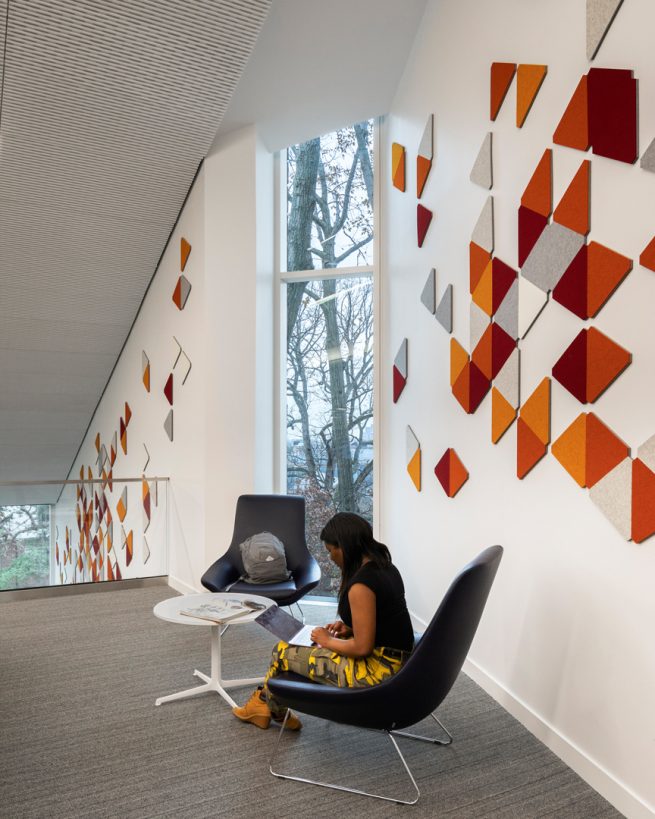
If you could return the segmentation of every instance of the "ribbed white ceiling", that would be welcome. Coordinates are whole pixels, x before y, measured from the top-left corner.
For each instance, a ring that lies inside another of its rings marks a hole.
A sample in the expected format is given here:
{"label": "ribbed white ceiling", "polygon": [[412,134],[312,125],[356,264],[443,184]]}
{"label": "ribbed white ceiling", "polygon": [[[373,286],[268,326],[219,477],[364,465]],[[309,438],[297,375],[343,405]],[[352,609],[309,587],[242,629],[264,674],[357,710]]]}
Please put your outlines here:
{"label": "ribbed white ceiling", "polygon": [[[0,136],[0,481],[65,477],[138,308],[198,166],[210,145],[270,7],[270,0],[53,0],[9,0]],[[4,45],[7,0],[0,0],[0,48]],[[0,502],[10,502],[3,491]]]}

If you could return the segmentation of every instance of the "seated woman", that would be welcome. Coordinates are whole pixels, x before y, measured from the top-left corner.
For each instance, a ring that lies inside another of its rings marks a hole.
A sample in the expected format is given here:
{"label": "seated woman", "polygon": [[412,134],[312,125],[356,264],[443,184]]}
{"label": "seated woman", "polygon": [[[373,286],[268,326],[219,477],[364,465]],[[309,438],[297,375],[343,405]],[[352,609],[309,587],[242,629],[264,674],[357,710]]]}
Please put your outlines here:
{"label": "seated woman", "polygon": [[[342,577],[338,607],[339,621],[314,629],[311,636],[317,647],[294,646],[280,641],[273,651],[271,664],[263,685],[256,690],[244,707],[233,707],[233,712],[239,719],[267,729],[272,719],[280,723],[287,713],[268,691],[267,682],[271,677],[284,672],[299,674],[315,682],[341,687],[360,687],[376,685],[398,671],[407,660],[413,648],[413,630],[405,599],[403,582],[386,546],[374,540],[370,523],[357,515],[350,513],[337,513],[324,527],[320,536],[332,560],[341,569]],[[297,731],[301,726],[300,720],[290,713],[285,727]]]}

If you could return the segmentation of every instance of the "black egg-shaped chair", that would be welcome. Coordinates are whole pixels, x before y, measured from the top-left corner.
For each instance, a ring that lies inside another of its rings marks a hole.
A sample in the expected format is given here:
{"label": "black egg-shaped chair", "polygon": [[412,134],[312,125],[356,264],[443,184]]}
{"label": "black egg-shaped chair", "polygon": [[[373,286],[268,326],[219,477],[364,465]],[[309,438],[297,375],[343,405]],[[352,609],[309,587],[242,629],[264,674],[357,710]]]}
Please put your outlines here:
{"label": "black egg-shaped chair", "polygon": [[[319,584],[321,574],[319,565],[308,549],[305,537],[305,499],[299,496],[281,495],[241,495],[237,501],[233,534],[229,549],[206,570],[201,579],[202,585],[213,592],[233,591],[239,593],[261,595],[272,599],[280,606],[291,606]],[[239,579],[244,572],[239,545],[248,538],[264,531],[274,534],[284,544],[288,568],[292,576],[287,580],[265,584],[251,584]]]}
{"label": "black egg-shaped chair", "polygon": [[[420,795],[419,788],[394,738],[399,735],[440,745],[449,745],[453,739],[433,713],[447,696],[460,672],[479,624],[503,551],[502,546],[492,546],[485,550],[464,568],[453,581],[426,630],[405,665],[392,677],[375,686],[363,688],[339,688],[313,683],[302,677],[288,673],[271,678],[267,686],[280,705],[330,721],[384,732],[392,742],[412,783],[415,794],[413,799],[394,798],[346,787],[281,773],[274,766],[286,722],[282,725],[270,764],[270,771],[274,776],[351,792],[403,804],[416,804]],[[431,715],[445,733],[446,739],[434,739],[402,731]]]}

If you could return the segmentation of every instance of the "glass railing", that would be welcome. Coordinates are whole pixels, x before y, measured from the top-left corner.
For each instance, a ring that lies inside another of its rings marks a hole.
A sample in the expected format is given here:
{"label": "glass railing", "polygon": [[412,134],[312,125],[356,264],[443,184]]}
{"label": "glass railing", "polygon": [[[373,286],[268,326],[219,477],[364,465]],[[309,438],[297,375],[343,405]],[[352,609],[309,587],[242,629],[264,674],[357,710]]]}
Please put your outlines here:
{"label": "glass railing", "polygon": [[0,483],[0,591],[154,577],[168,574],[168,479],[157,477],[112,479]]}

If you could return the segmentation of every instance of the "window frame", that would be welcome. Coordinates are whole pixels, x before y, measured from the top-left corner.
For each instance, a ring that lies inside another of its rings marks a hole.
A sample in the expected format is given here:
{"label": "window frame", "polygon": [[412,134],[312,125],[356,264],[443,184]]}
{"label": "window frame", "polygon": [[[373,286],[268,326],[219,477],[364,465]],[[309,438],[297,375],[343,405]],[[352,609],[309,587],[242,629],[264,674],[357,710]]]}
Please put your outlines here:
{"label": "window frame", "polygon": [[371,277],[373,284],[373,315],[374,331],[373,354],[373,426],[374,432],[373,455],[373,528],[375,537],[380,538],[378,517],[380,486],[380,388],[379,369],[381,342],[379,329],[381,316],[380,301],[379,251],[380,247],[379,227],[380,195],[380,118],[373,120],[373,167],[374,175],[372,265],[316,269],[290,272],[286,270],[287,247],[286,148],[275,155],[274,186],[275,263],[274,268],[274,436],[274,492],[283,494],[287,492],[286,418],[286,284],[295,281]]}

